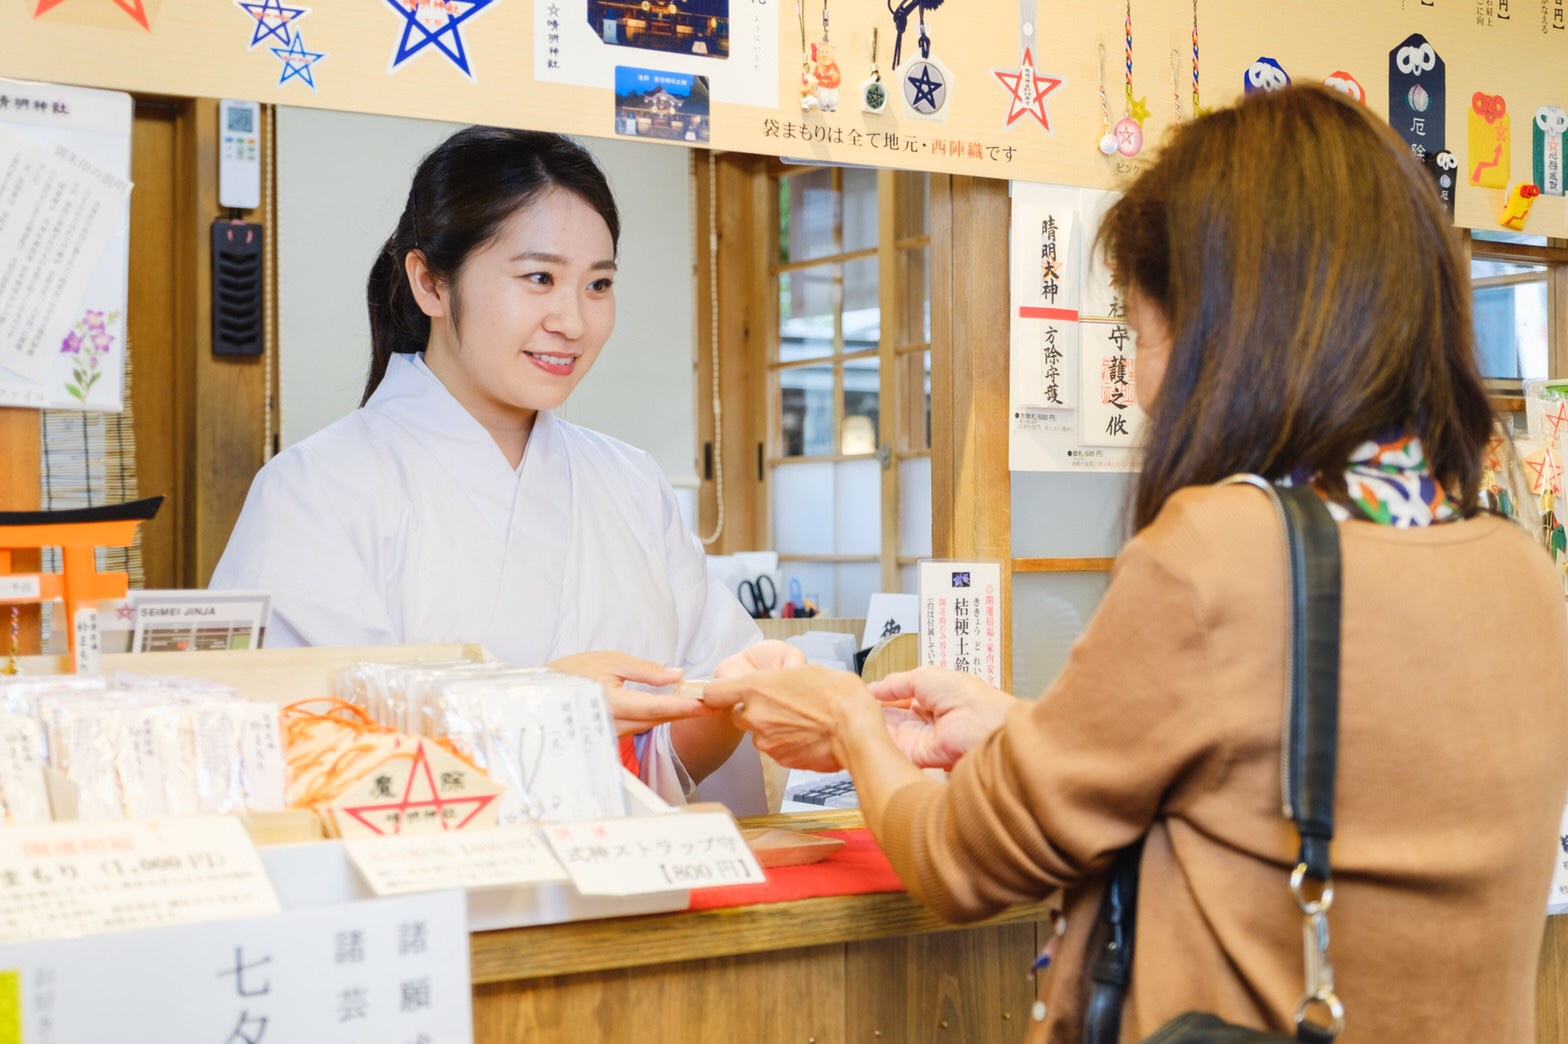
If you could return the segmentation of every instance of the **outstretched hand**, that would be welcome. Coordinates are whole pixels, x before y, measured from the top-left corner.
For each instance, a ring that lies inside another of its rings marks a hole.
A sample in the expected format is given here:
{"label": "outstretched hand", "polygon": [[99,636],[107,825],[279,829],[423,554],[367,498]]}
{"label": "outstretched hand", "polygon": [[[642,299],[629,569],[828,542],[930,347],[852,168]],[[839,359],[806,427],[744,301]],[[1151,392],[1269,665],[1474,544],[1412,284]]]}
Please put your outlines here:
{"label": "outstretched hand", "polygon": [[765,640],[750,646],[741,652],[724,659],[714,670],[712,676],[714,680],[728,680],[759,671],[770,671],[805,666],[808,660],[802,651],[786,642],[777,640]]}
{"label": "outstretched hand", "polygon": [[1002,724],[1010,708],[1018,702],[1016,698],[995,688],[974,675],[933,667],[923,667],[910,671],[896,673],[868,686],[872,695],[885,704],[906,704],[912,717],[889,727],[895,742],[906,757],[919,767],[949,768]]}
{"label": "outstretched hand", "polygon": [[626,688],[628,682],[657,688],[677,684],[684,675],[684,671],[618,652],[588,652],[561,658],[547,665],[552,670],[589,679],[602,685],[620,736],[641,733],[659,724],[715,714],[701,699],[683,695],[655,693]]}
{"label": "outstretched hand", "polygon": [[758,672],[708,685],[703,698],[709,706],[730,710],[735,724],[751,732],[756,748],[787,767],[826,772],[843,768],[842,743],[855,724],[869,715],[880,729],[880,711],[856,675],[817,666]]}

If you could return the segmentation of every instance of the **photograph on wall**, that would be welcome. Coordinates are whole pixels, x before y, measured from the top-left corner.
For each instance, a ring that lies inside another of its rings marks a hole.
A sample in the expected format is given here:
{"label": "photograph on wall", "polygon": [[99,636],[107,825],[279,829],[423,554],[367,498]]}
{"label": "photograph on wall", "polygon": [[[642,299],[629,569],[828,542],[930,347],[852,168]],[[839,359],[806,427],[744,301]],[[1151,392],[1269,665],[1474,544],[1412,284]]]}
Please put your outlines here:
{"label": "photograph on wall", "polygon": [[729,0],[692,0],[660,2],[653,0],[587,0],[587,21],[604,44],[682,54],[727,58],[730,52]]}
{"label": "photograph on wall", "polygon": [[710,89],[707,77],[622,66],[615,71],[615,128],[618,135],[706,144],[710,139]]}
{"label": "photograph on wall", "polygon": [[772,109],[780,104],[779,81],[780,20],[772,5],[721,0],[544,0],[534,6],[535,34],[534,78],[540,82],[600,88],[614,79],[619,87],[619,68],[632,65],[705,79],[715,102]]}

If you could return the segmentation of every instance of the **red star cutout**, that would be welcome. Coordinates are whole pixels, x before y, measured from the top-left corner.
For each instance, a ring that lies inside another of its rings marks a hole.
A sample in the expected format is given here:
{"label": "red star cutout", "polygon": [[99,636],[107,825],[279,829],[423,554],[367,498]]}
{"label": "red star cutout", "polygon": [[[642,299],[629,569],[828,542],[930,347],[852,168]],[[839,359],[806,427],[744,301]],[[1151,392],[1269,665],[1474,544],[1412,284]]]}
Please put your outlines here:
{"label": "red star cutout", "polygon": [[1541,493],[1549,490],[1555,495],[1561,491],[1561,483],[1563,470],[1554,453],[1547,449],[1543,449],[1524,458],[1523,463],[1531,471],[1531,483],[1532,493]]}
{"label": "red star cutout", "polygon": [[[115,4],[131,16],[144,29],[150,31],[150,25],[142,0],[114,0]],[[39,0],[34,15],[35,19],[61,4],[65,0]]]}
{"label": "red star cutout", "polygon": [[1486,456],[1484,467],[1493,471],[1500,470],[1503,466],[1501,452],[1503,444],[1502,436],[1493,435],[1488,441],[1486,448]]}
{"label": "red star cutout", "polygon": [[1046,98],[1060,88],[1065,81],[1058,78],[1039,75],[1033,65],[1031,50],[1026,47],[1018,72],[992,70],[994,74],[1011,95],[1010,106],[1005,125],[1009,128],[1025,115],[1035,118],[1047,133],[1051,133],[1051,128],[1045,106]]}
{"label": "red star cutout", "polygon": [[[443,830],[460,829],[497,798],[496,794],[449,798],[441,798],[425,753],[424,742],[419,742],[417,747],[401,800],[382,804],[345,807],[340,809],[379,835],[386,832],[366,816],[378,812],[394,811],[398,813],[397,826],[392,833],[399,833],[409,811],[417,809],[435,809]],[[442,812],[448,807],[460,808],[471,805],[469,813],[455,824],[449,822]],[[415,797],[416,786],[423,792],[421,796]]]}
{"label": "red star cutout", "polygon": [[1543,404],[1543,419],[1551,427],[1551,438],[1556,439],[1562,434],[1564,426],[1568,426],[1568,400],[1557,400],[1549,413]]}

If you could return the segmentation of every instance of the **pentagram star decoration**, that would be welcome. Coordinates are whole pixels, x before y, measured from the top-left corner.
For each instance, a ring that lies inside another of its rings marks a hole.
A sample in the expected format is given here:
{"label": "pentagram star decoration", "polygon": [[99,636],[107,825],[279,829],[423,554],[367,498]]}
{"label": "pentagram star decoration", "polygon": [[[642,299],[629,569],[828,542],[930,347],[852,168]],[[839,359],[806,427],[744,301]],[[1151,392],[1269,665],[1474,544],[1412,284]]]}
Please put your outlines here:
{"label": "pentagram star decoration", "polygon": [[432,46],[454,63],[463,74],[473,80],[474,76],[461,33],[462,24],[481,13],[497,0],[386,0],[387,4],[404,19],[403,32],[389,66],[389,73],[427,47]]}
{"label": "pentagram star decoration", "polygon": [[295,32],[288,48],[271,47],[270,51],[283,62],[283,68],[277,85],[281,86],[291,79],[299,79],[312,89],[316,89],[311,67],[318,61],[326,57],[325,53],[311,52],[305,49],[301,32]]}
{"label": "pentagram star decoration", "polygon": [[[148,17],[142,0],[114,0],[114,3],[128,14],[145,30],[151,31]],[[34,19],[60,5],[65,0],[39,0],[34,13]]]}
{"label": "pentagram star decoration", "polygon": [[[945,90],[946,85],[939,71],[929,62],[921,61],[915,63],[913,68],[906,78],[906,84],[914,89],[914,95],[910,102],[911,107],[922,112],[933,113],[939,110],[945,102],[945,96],[939,100],[936,94]],[[932,78],[932,73],[936,73],[936,79]],[[922,109],[922,104],[929,107]]]}
{"label": "pentagram star decoration", "polygon": [[1129,109],[1129,116],[1141,125],[1151,116],[1146,102],[1146,98],[1137,98]]}
{"label": "pentagram star decoration", "polygon": [[1020,119],[1026,115],[1034,118],[1048,134],[1053,132],[1045,106],[1046,99],[1066,82],[1059,78],[1040,75],[1034,67],[1031,50],[1026,48],[1017,72],[1002,70],[992,70],[994,74],[1011,96],[1005,126],[1010,128]]}
{"label": "pentagram star decoration", "polygon": [[254,19],[253,37],[248,46],[253,49],[269,38],[275,38],[285,49],[293,44],[292,24],[309,13],[310,9],[302,7],[286,7],[278,0],[263,0],[259,3],[235,0],[236,5]]}

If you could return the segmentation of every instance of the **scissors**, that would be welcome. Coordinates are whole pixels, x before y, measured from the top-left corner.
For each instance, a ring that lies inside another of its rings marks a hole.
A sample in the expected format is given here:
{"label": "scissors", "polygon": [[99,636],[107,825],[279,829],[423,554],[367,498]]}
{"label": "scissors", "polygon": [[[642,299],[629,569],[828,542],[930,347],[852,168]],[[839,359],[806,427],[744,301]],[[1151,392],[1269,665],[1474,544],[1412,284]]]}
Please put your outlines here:
{"label": "scissors", "polygon": [[758,576],[755,580],[742,581],[738,588],[738,598],[751,617],[755,619],[769,618],[778,605],[777,590],[771,578],[766,574]]}

